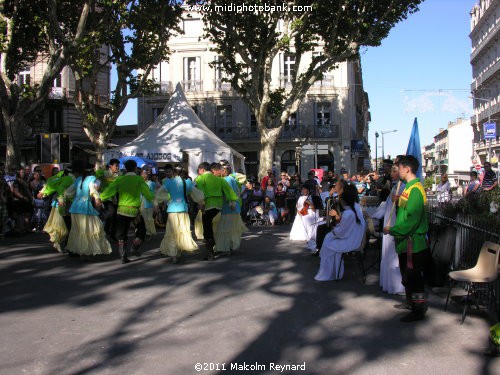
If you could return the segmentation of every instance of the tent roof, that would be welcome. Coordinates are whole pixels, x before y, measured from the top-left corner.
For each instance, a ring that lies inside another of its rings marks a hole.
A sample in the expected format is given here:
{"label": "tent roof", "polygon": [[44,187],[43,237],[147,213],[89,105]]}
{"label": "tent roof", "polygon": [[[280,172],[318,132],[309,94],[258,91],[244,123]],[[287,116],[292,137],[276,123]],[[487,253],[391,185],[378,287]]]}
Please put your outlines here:
{"label": "tent roof", "polygon": [[117,151],[127,154],[141,154],[145,156],[152,153],[168,153],[177,154],[177,158],[182,157],[182,151],[192,151],[196,150],[212,152],[223,151],[230,151],[239,158],[245,157],[233,149],[214,134],[199,118],[188,103],[180,84],[177,84],[175,91],[167,104],[161,113],[153,123],[144,132],[131,142],[110,151]]}

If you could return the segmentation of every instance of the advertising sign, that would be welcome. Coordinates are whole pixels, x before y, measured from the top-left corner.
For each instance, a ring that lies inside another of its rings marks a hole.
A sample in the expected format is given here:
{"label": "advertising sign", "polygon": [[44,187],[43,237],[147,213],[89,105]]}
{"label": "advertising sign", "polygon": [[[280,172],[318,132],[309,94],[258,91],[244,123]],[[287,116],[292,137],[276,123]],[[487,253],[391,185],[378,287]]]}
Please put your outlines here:
{"label": "advertising sign", "polygon": [[491,139],[495,139],[496,137],[496,123],[494,122],[488,122],[483,124],[484,135],[484,139],[486,140]]}

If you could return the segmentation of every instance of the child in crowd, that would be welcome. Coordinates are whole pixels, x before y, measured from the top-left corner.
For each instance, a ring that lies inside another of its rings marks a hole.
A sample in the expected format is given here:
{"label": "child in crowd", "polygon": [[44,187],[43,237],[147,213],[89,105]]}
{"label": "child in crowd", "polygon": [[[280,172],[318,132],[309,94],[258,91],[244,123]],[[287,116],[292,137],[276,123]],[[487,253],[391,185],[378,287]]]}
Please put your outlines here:
{"label": "child in crowd", "polygon": [[288,210],[286,206],[286,196],[287,196],[282,183],[280,182],[277,186],[277,190],[275,194],[275,204],[278,214],[278,224],[286,222],[288,214]]}

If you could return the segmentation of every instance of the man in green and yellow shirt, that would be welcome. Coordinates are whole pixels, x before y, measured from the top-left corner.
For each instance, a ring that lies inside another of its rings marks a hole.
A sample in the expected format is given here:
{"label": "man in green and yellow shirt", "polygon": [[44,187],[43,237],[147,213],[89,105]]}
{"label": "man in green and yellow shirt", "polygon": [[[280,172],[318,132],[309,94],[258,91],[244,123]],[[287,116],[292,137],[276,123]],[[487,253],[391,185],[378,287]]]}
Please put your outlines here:
{"label": "man in green and yellow shirt", "polygon": [[432,260],[427,241],[428,219],[425,208],[426,196],[424,189],[416,174],[419,167],[419,162],[415,157],[409,155],[399,158],[399,178],[406,182],[406,186],[399,199],[396,221],[394,226],[384,228],[384,234],[391,234],[395,239],[402,278],[402,282],[405,287],[410,306],[412,311],[401,319],[402,322],[411,322],[424,319],[427,308],[425,297],[425,278],[428,274]]}
{"label": "man in green and yellow shirt", "polygon": [[231,208],[236,209],[236,202],[239,198],[228,183],[221,176],[221,167],[219,163],[212,163],[212,165],[205,162],[198,165],[198,175],[195,181],[197,188],[203,192],[205,197],[202,210],[203,234],[206,243],[207,253],[206,260],[214,260],[214,248],[215,244],[213,228],[213,220],[218,213],[222,210],[224,198],[228,201]]}

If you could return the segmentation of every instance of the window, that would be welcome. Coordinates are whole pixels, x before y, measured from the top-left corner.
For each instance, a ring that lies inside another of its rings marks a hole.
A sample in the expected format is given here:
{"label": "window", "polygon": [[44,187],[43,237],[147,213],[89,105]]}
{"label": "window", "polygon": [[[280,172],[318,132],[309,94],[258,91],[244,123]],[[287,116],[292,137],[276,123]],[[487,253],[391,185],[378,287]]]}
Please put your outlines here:
{"label": "window", "polygon": [[201,75],[200,71],[201,61],[200,57],[184,57],[184,91],[201,91]]}
{"label": "window", "polygon": [[30,71],[23,71],[25,72],[20,72],[18,78],[18,82],[19,86],[28,85],[29,87],[30,83]]}
{"label": "window", "polygon": [[216,121],[216,129],[217,127],[219,133],[223,133],[225,132],[229,133],[231,132],[232,122],[232,106],[230,105],[220,105],[222,106],[217,106]]}
{"label": "window", "polygon": [[58,133],[63,132],[64,127],[63,126],[63,121],[62,110],[58,109],[54,110],[49,110],[49,132],[54,133]]}
{"label": "window", "polygon": [[331,122],[331,104],[329,103],[317,103],[316,106],[316,125],[319,127],[326,127],[330,126]]}
{"label": "window", "polygon": [[152,117],[153,121],[157,119],[156,118],[161,114],[163,108],[152,108]]}
{"label": "window", "polygon": [[250,132],[252,133],[256,133],[258,130],[256,118],[254,114],[252,112],[250,115]]}
{"label": "window", "polygon": [[293,54],[285,53],[283,59],[283,72],[287,83],[291,82],[291,80],[295,70],[295,55]]}
{"label": "window", "polygon": [[62,87],[62,75],[61,73],[54,79],[53,83],[53,87]]}
{"label": "window", "polygon": [[296,129],[297,125],[297,114],[295,113],[291,115],[290,115],[286,122],[285,123],[285,131],[293,130]]}
{"label": "window", "polygon": [[214,84],[215,90],[220,91],[227,91],[231,89],[231,84],[228,82],[223,81],[223,79],[228,78],[227,74],[223,71],[222,67],[222,63],[221,61],[224,57],[216,55],[214,61],[214,74],[215,72],[214,80]]}

